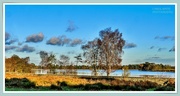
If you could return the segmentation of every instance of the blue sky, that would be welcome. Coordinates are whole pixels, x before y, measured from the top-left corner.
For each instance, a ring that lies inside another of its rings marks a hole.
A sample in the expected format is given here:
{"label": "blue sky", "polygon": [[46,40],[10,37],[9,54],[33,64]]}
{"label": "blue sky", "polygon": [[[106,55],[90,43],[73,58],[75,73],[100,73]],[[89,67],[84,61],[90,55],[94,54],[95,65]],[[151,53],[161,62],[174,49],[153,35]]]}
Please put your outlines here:
{"label": "blue sky", "polygon": [[[123,35],[123,37],[126,41],[126,48],[123,49],[124,53],[122,56],[122,65],[143,63],[144,62],[151,62],[175,65],[175,6],[173,5],[5,5],[5,34],[6,32],[5,41],[5,56],[10,58],[13,54],[17,54],[21,57],[30,57],[30,62],[37,64],[42,60],[37,52],[42,51],[52,52],[56,54],[57,60],[61,54],[65,54],[71,57],[71,61],[75,60],[73,57],[78,54],[83,52],[81,49],[81,45],[87,43],[85,42],[90,41],[99,36],[99,31],[109,27],[113,30],[118,29]],[[62,42],[58,41],[60,38],[65,40],[64,42],[64,46],[62,46]]]}

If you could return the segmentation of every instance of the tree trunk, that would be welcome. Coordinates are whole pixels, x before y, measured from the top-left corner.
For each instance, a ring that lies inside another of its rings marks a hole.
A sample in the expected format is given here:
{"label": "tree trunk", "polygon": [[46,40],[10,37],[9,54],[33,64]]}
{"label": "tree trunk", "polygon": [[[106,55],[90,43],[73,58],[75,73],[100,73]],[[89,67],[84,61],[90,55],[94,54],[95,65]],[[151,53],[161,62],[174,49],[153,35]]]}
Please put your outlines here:
{"label": "tree trunk", "polygon": [[111,66],[109,65],[107,69],[107,76],[109,76],[111,72]]}
{"label": "tree trunk", "polygon": [[107,77],[109,77],[110,73],[108,71],[107,73]]}

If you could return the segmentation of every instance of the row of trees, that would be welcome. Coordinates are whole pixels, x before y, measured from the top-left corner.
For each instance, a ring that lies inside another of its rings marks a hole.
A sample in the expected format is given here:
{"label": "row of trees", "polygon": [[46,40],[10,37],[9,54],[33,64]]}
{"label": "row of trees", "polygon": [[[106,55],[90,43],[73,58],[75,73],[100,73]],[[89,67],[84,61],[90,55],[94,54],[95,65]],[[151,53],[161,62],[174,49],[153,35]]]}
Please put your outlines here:
{"label": "row of trees", "polygon": [[[78,64],[78,62],[82,62],[86,64],[89,64],[93,70],[94,73],[92,74],[97,75],[99,69],[104,70],[106,71],[107,75],[108,76],[109,76],[111,72],[115,71],[116,68],[113,68],[113,66],[121,66],[121,60],[122,62],[121,56],[123,52],[123,46],[125,45],[125,41],[122,37],[122,33],[119,32],[117,28],[114,32],[110,29],[112,28],[108,28],[99,32],[99,38],[96,38],[92,41],[88,41],[87,44],[86,44],[81,47],[84,52],[83,53],[83,57],[80,55],[73,57],[76,58],[76,64]],[[51,54],[46,53],[48,52],[42,51],[39,53],[41,58],[40,66],[43,67],[53,68],[57,66],[64,66],[68,64],[70,59],[69,57],[65,55],[61,55],[59,60],[56,59],[54,54],[50,53]],[[81,59],[84,58],[85,58],[85,60]]]}
{"label": "row of trees", "polygon": [[127,69],[136,69],[146,71],[169,71],[174,72],[175,70],[175,66],[166,65],[160,64],[158,64],[147,62],[140,64],[135,64],[123,65],[129,68]]}
{"label": "row of trees", "polygon": [[30,58],[28,57],[24,58],[20,58],[18,55],[14,55],[10,58],[6,58],[5,61],[5,71],[8,72],[12,72],[25,73],[29,73],[32,71],[30,70],[38,67],[34,64],[32,63],[29,63]]}
{"label": "row of trees", "polygon": [[142,66],[138,69],[141,70],[143,70],[148,71],[146,70],[151,71],[175,71],[175,67],[173,66],[168,65],[158,64],[146,62],[140,65]]}
{"label": "row of trees", "polygon": [[[94,70],[94,67],[96,67],[98,69],[96,70],[101,69],[102,71],[103,67],[106,67],[106,65],[99,65],[93,66],[89,65],[77,65],[72,63],[68,65],[67,64],[69,63],[67,63],[69,59],[64,59],[62,58],[68,58],[68,57],[61,55],[60,57],[59,64],[57,63],[52,63],[52,61],[51,61],[45,65],[44,66],[40,65],[38,66],[33,63],[29,63],[30,58],[29,57],[21,58],[17,55],[13,55],[12,57],[8,58],[5,59],[5,68],[6,72],[11,72],[26,73],[30,73],[31,71],[31,69],[41,68],[46,69],[52,69],[50,70],[57,69],[89,69]],[[112,70],[121,69],[129,69],[127,70],[136,69],[146,71],[169,71],[174,72],[175,70],[175,66],[166,65],[160,64],[158,64],[147,62],[140,64],[132,64],[120,66],[121,65],[115,65],[111,66]],[[52,55],[52,54],[47,57],[49,58],[53,58],[51,57],[55,58],[51,60],[57,59]],[[61,60],[65,62],[60,62],[61,59],[63,59],[64,60]],[[79,57],[80,58],[79,56],[75,56],[75,58]],[[57,65],[52,65],[55,64]],[[91,64],[93,65],[93,63]],[[42,64],[42,61],[41,62]]]}
{"label": "row of trees", "polygon": [[68,56],[64,55],[60,55],[60,56],[59,60],[56,59],[56,55],[52,53],[48,54],[50,53],[43,51],[41,51],[39,52],[41,60],[40,65],[41,67],[54,66],[58,65],[56,66],[65,65],[67,64],[68,66],[70,58]]}
{"label": "row of trees", "polygon": [[[70,64],[69,62],[70,58],[68,56],[64,55],[60,55],[60,59],[58,61],[56,58],[54,54],[52,53],[48,55],[49,54],[44,51],[41,51],[40,54],[41,54],[40,56],[42,59],[40,63],[40,65],[36,65],[33,63],[29,63],[30,59],[29,57],[21,58],[17,55],[14,54],[14,55],[9,58],[5,58],[5,71],[8,72],[26,73],[31,73],[32,69],[51,69],[52,73],[54,70],[55,69],[68,69],[85,68],[89,68],[89,67],[84,65],[82,66],[78,66],[76,65],[75,67],[73,63]],[[43,52],[44,56],[42,56],[42,54]]]}

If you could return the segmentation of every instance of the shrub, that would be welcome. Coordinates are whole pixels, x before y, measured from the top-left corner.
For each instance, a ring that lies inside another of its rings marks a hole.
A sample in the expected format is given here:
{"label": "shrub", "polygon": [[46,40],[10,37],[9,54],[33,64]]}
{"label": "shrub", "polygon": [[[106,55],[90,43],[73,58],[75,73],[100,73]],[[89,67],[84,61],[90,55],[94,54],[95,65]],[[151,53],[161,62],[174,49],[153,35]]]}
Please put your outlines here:
{"label": "shrub", "polygon": [[64,81],[60,83],[60,86],[67,86],[68,85],[67,82]]}
{"label": "shrub", "polygon": [[139,82],[135,82],[135,86],[137,86],[148,89],[150,88],[154,88],[160,85],[156,84],[158,83],[147,81],[141,81]]}
{"label": "shrub", "polygon": [[174,84],[168,83],[170,84],[165,85],[171,87],[175,87],[175,82]]}
{"label": "shrub", "polygon": [[78,88],[84,88],[84,85],[80,84],[81,85],[75,85],[71,87]]}
{"label": "shrub", "polygon": [[123,85],[121,86],[117,85],[115,86],[111,86],[111,89],[116,90],[121,90],[125,87]]}
{"label": "shrub", "polygon": [[157,83],[148,81],[135,81],[137,82],[132,81],[118,80],[112,80],[111,83],[112,89],[117,90],[121,90],[125,91],[123,90],[130,91],[141,91],[151,88],[155,88],[159,86]]}
{"label": "shrub", "polygon": [[97,84],[86,84],[84,88],[86,90],[95,90],[98,91],[96,90],[101,90],[101,87]]}
{"label": "shrub", "polygon": [[57,86],[53,84],[50,86],[50,89],[61,90],[62,90],[61,86]]}
{"label": "shrub", "polygon": [[128,91],[141,91],[143,89],[141,87],[131,86],[127,86],[126,89]]}
{"label": "shrub", "polygon": [[23,78],[21,79],[17,78],[13,78],[11,79],[5,79],[5,86],[10,87],[15,87],[28,88],[35,88],[35,83],[28,80],[29,79]]}
{"label": "shrub", "polygon": [[159,87],[154,90],[156,91],[175,91],[175,88],[170,86],[162,86],[164,87]]}

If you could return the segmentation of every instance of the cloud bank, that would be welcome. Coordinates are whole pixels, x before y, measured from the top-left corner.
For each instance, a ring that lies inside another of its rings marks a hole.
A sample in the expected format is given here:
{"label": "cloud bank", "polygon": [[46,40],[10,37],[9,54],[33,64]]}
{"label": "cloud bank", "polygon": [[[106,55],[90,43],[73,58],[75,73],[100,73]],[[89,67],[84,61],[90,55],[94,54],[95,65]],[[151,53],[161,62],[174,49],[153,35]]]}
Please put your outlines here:
{"label": "cloud bank", "polygon": [[124,47],[126,49],[137,47],[137,45],[133,43],[126,43]]}
{"label": "cloud bank", "polygon": [[175,37],[173,36],[165,36],[159,37],[161,36],[157,36],[153,39],[162,40],[175,40]]}
{"label": "cloud bank", "polygon": [[15,46],[5,46],[5,51],[13,50],[19,47]]}
{"label": "cloud bank", "polygon": [[49,39],[46,43],[46,44],[51,45],[55,45],[62,46],[66,45],[70,43],[71,39],[67,38],[67,37],[63,35],[58,37],[53,37]]}
{"label": "cloud bank", "polygon": [[6,32],[5,33],[5,41],[9,40],[10,38],[10,34]]}
{"label": "cloud bank", "polygon": [[78,45],[83,44],[83,41],[81,39],[77,39],[77,38],[73,40],[72,40],[70,44],[71,47],[74,47]]}
{"label": "cloud bank", "polygon": [[75,22],[72,21],[67,22],[69,23],[68,28],[67,26],[66,32],[72,32],[76,30],[77,29],[79,28],[73,23]]}
{"label": "cloud bank", "polygon": [[25,45],[22,47],[20,47],[15,51],[20,52],[27,52],[28,53],[36,51],[35,50],[35,48],[33,47],[27,46],[29,45]]}
{"label": "cloud bank", "polygon": [[18,41],[18,39],[11,39],[11,35],[7,32],[5,32],[5,45],[10,45]]}
{"label": "cloud bank", "polygon": [[44,37],[43,33],[37,33],[39,34],[34,34],[29,36],[26,38],[26,42],[31,42],[35,43],[43,41]]}
{"label": "cloud bank", "polygon": [[77,38],[72,40],[72,39],[66,37],[66,36],[63,35],[58,37],[53,37],[49,39],[46,43],[48,45],[53,45],[62,46],[67,45],[65,46],[75,47],[75,46],[83,44],[83,40]]}

